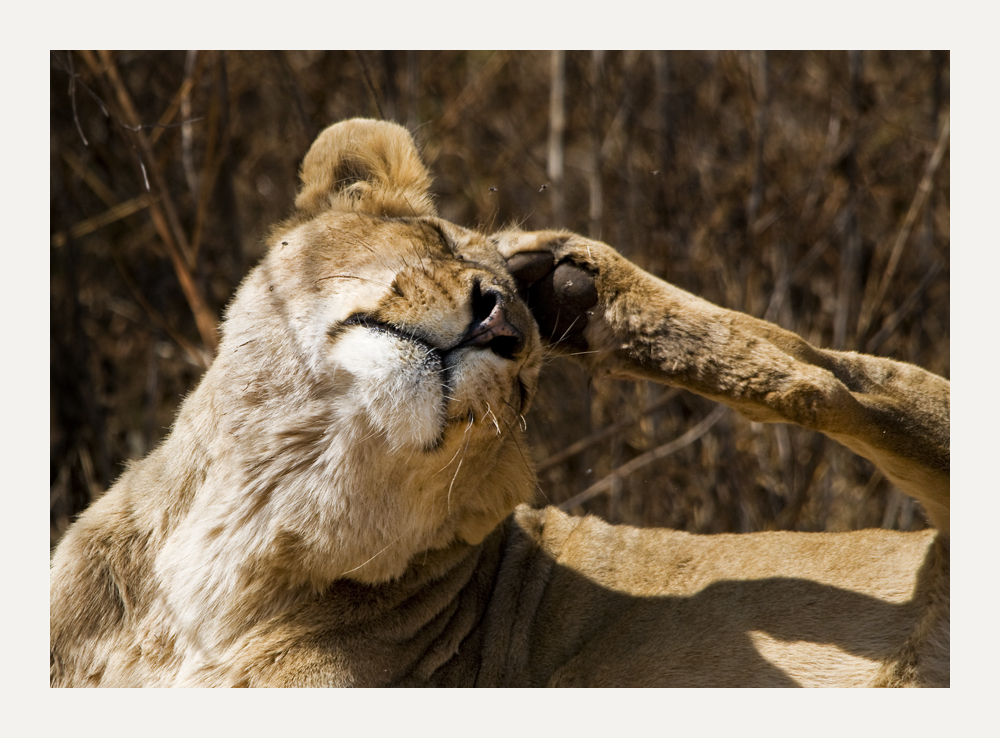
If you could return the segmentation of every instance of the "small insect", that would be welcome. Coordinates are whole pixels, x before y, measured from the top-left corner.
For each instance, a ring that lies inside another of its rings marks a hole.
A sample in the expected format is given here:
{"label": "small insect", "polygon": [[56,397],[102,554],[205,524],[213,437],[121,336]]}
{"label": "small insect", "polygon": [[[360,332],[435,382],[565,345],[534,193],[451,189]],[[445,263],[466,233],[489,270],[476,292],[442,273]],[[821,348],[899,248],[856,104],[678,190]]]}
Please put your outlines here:
{"label": "small insect", "polygon": [[549,184],[544,184],[540,187],[539,192],[541,192],[547,189],[548,185]]}
{"label": "small insect", "polygon": [[489,190],[491,192],[496,192],[498,191],[497,188],[494,187],[490,187]]}

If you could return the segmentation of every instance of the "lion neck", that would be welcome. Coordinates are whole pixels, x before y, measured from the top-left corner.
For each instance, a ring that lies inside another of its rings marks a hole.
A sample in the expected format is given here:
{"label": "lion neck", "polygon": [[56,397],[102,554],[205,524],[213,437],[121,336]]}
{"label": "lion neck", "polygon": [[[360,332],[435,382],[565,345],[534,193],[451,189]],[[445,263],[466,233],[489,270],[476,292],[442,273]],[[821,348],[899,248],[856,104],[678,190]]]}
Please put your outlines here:
{"label": "lion neck", "polygon": [[[359,415],[339,415],[329,399],[330,387],[316,387],[284,377],[265,379],[239,376],[239,369],[222,355],[184,405],[170,437],[161,451],[178,466],[204,469],[197,489],[187,494],[189,502],[165,532],[165,543],[154,565],[163,598],[155,619],[169,631],[183,662],[180,683],[231,652],[254,627],[313,600],[341,578],[372,585],[395,580],[405,572],[418,554],[448,547],[459,541],[477,543],[532,492],[531,475],[512,442],[497,448],[466,443],[462,463],[441,472],[451,455],[448,448],[421,466],[412,451],[391,449]],[[521,470],[514,474],[488,473],[496,467],[514,464]],[[270,411],[269,394],[280,395],[283,401]],[[290,403],[287,386],[299,387]]]}

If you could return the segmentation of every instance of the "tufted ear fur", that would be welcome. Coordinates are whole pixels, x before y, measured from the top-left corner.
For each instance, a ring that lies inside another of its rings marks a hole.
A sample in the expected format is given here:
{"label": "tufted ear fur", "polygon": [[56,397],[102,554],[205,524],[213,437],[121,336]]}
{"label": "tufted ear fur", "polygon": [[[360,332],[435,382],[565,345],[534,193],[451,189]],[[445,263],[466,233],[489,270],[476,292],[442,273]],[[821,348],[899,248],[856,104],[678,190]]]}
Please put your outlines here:
{"label": "tufted ear fur", "polygon": [[302,186],[295,203],[298,212],[311,216],[328,209],[345,210],[359,210],[381,216],[435,216],[436,212],[429,193],[431,178],[418,153],[413,139],[407,130],[397,124],[364,119],[352,119],[332,125],[320,134],[305,157],[301,170]]}

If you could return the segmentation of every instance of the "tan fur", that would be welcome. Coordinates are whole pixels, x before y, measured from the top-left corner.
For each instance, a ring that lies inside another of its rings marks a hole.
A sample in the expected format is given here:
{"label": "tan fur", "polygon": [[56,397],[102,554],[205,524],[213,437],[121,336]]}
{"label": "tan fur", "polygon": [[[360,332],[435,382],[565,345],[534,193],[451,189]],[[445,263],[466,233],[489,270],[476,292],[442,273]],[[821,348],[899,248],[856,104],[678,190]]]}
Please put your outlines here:
{"label": "tan fur", "polygon": [[[227,312],[219,353],[159,449],[133,466],[67,531],[51,566],[51,682],[53,686],[701,685],[947,685],[949,680],[949,383],[914,366],[872,357],[817,349],[776,326],[707,303],[641,271],[606,245],[563,232],[479,234],[437,219],[428,193],[430,178],[404,128],[357,119],[330,127],[305,157],[295,214],[273,230],[266,259],[245,279]],[[541,366],[542,336],[556,349],[585,346],[581,360],[595,374],[651,379],[691,389],[763,422],[793,422],[827,434],[868,458],[923,504],[938,530],[911,534],[876,530],[839,534],[775,533],[699,536],[668,530],[642,530],[525,506],[536,489],[522,427]],[[548,316],[570,312],[575,330],[548,331]]]}

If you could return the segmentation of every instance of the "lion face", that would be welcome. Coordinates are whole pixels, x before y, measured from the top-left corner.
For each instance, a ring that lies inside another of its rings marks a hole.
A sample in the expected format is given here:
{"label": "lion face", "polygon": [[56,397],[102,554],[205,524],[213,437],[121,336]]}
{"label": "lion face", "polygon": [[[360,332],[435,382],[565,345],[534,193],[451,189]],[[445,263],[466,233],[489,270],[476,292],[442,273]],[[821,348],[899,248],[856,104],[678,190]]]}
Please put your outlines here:
{"label": "lion face", "polygon": [[329,213],[281,235],[265,269],[282,276],[281,287],[269,284],[267,290],[287,289],[288,327],[316,379],[330,383],[330,397],[336,397],[337,415],[382,438],[388,455],[434,454],[459,442],[471,444],[482,430],[497,437],[517,426],[535,389],[539,367],[540,347],[536,325],[519,297],[494,245],[485,237],[434,218],[382,219],[356,213]]}
{"label": "lion face", "polygon": [[[268,326],[271,362],[277,361],[276,344],[287,351],[299,400],[290,402],[283,378],[269,377],[283,416],[256,435],[273,438],[278,427],[290,437],[302,438],[304,428],[316,429],[312,443],[277,444],[253,470],[279,486],[307,477],[323,498],[307,501],[315,510],[347,512],[348,521],[330,521],[359,553],[338,575],[380,579],[400,574],[407,558],[422,546],[442,547],[457,538],[476,544],[527,496],[533,485],[522,450],[523,415],[534,393],[541,363],[541,347],[536,324],[518,295],[491,240],[433,217],[380,217],[361,212],[328,211],[278,234],[268,257],[231,311],[230,324],[246,303],[245,329],[227,347]],[[304,511],[292,530],[308,530]],[[286,509],[298,509],[291,499]]]}

